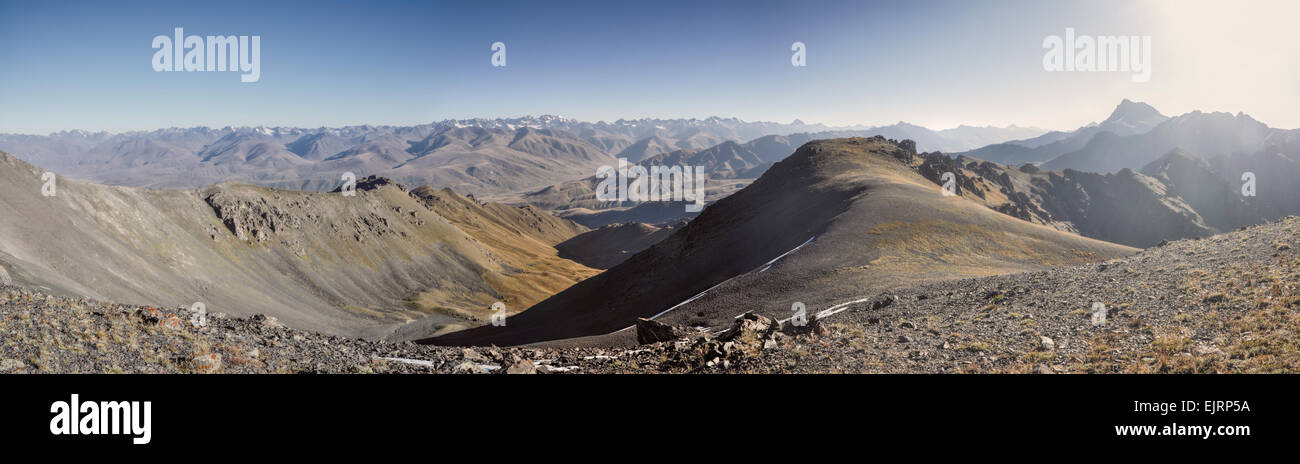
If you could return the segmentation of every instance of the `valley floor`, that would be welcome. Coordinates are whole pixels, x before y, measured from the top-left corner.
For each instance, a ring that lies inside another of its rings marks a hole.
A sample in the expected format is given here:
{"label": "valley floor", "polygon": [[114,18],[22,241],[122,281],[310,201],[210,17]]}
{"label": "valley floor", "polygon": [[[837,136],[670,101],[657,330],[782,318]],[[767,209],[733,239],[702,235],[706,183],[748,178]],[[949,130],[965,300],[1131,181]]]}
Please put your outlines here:
{"label": "valley floor", "polygon": [[[1275,373],[1300,371],[1300,259],[1296,249],[1300,218],[1294,217],[1212,237],[1169,242],[1123,259],[1038,272],[942,282],[871,295],[837,307],[835,313],[801,328],[756,316],[737,318],[732,326],[708,329],[659,327],[674,339],[632,348],[463,348],[358,340],[289,329],[266,317],[236,319],[213,314],[198,328],[185,308],[170,310],[55,297],[17,287],[0,287],[0,373],[218,372],[223,373],[329,372],[334,373],[461,373],[484,372],[663,373],[711,372],[798,373]],[[1104,327],[1092,323],[1094,303],[1105,305],[1107,315]],[[808,308],[809,316],[828,308]]]}

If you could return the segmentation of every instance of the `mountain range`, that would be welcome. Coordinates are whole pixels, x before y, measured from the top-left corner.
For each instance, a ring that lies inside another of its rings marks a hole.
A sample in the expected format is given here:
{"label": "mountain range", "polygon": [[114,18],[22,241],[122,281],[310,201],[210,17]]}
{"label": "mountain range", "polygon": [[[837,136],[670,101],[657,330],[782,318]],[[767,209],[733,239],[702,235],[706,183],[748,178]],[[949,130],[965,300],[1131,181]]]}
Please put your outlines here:
{"label": "mountain range", "polygon": [[228,180],[298,190],[329,191],[339,186],[345,171],[360,177],[380,175],[411,185],[434,185],[472,194],[495,194],[540,188],[557,182],[588,177],[601,165],[613,164],[618,156],[636,162],[678,150],[702,150],[728,142],[745,142],[766,136],[851,130],[858,135],[880,134],[896,138],[914,138],[923,147],[946,150],[972,148],[991,140],[1006,140],[1043,132],[1032,128],[961,127],[938,132],[904,123],[876,128],[861,126],[839,128],[794,121],[788,124],[744,121],[735,118],[618,120],[614,122],[583,122],[555,116],[452,120],[414,126],[356,126],[312,129],[277,127],[176,128],[116,134],[103,132],[65,131],[44,136],[0,134],[0,148],[29,162],[64,175],[108,184],[157,188],[192,188]]}
{"label": "mountain range", "polygon": [[1271,128],[1243,113],[1206,112],[1196,111],[1173,117],[1165,116],[1148,104],[1124,99],[1103,122],[1085,126],[1070,132],[1051,132],[1037,137],[994,144],[956,154],[1006,164],[1034,163],[1047,170],[1072,170],[1105,173],[1114,173],[1126,168],[1136,170],[1177,148],[1206,161],[1221,157],[1229,158],[1239,155],[1254,155],[1265,152],[1280,153],[1293,149],[1300,131]]}
{"label": "mountain range", "polygon": [[[4,136],[32,147],[26,157],[68,163],[67,171],[147,180],[152,187],[210,179],[245,178],[286,188],[230,181],[162,189],[107,185],[58,176],[58,195],[42,195],[42,168],[7,154],[0,155],[0,218],[0,242],[0,279],[55,294],[175,307],[203,301],[212,310],[243,316],[269,314],[296,328],[350,336],[454,345],[551,343],[622,344],[633,342],[638,318],[710,330],[725,327],[747,310],[781,320],[795,303],[826,307],[896,288],[1104,261],[1178,239],[1205,237],[1300,213],[1300,134],[1269,127],[1245,115],[1194,112],[1167,118],[1148,105],[1125,100],[1103,123],[951,155],[855,129],[769,134],[741,141],[690,128],[711,127],[738,137],[744,131],[774,130],[721,119],[683,125],[655,120],[594,125],[558,119],[472,120],[403,128],[361,126],[342,129],[175,129],[126,136],[72,132],[42,137]],[[672,202],[632,204],[596,201],[592,171],[624,155],[643,165],[684,164],[704,167],[709,176],[706,209],[694,216]],[[362,176],[352,198],[333,180],[314,178],[321,166],[362,173],[378,168],[394,177]],[[1048,160],[1004,162],[980,158],[1012,145]],[[509,329],[490,324],[495,302],[505,303]]]}
{"label": "mountain range", "polygon": [[[1117,173],[1126,169],[1138,171],[1166,154],[1176,150],[1212,165],[1218,178],[1233,182],[1246,172],[1270,176],[1269,188],[1275,191],[1290,189],[1289,183],[1266,172],[1280,166],[1287,173],[1288,163],[1267,163],[1265,159],[1292,156],[1299,151],[1300,130],[1274,129],[1243,114],[1192,112],[1170,118],[1147,104],[1125,99],[1102,122],[1088,125],[1071,132],[1052,132],[1036,137],[989,145],[973,150],[955,153],[958,157],[991,161],[1003,165],[1035,164],[1040,170]],[[682,149],[641,158],[640,165],[686,165],[703,167],[714,185],[709,200],[714,201],[742,187],[802,144],[812,140],[873,135],[873,131],[842,130],[766,136],[744,142],[728,141],[705,149]],[[597,201],[595,197],[596,178],[590,177],[542,188],[513,199],[548,209],[594,228],[616,222],[663,222],[689,217],[685,215],[665,216],[660,209],[642,205],[632,209],[623,204]],[[903,136],[899,140],[914,144],[919,151],[926,151],[924,146]]]}

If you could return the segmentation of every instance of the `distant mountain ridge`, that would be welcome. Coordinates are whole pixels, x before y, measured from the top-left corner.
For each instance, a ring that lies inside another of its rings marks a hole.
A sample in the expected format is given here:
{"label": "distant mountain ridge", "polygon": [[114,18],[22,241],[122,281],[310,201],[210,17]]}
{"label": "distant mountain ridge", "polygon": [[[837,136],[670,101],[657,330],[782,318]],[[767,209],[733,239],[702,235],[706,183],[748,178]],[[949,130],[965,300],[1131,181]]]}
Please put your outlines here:
{"label": "distant mountain ridge", "polygon": [[1148,104],[1124,99],[1106,120],[1068,132],[1052,132],[1038,137],[995,144],[956,154],[1004,164],[1039,163],[1041,168],[1047,170],[1072,170],[1101,173],[1115,173],[1125,169],[1138,170],[1175,149],[1204,160],[1225,157],[1254,155],[1265,152],[1297,154],[1295,140],[1300,139],[1300,130],[1288,130],[1272,128],[1243,113],[1209,112],[1194,111],[1171,118],[1164,115]]}
{"label": "distant mountain ridge", "polygon": [[1097,134],[1076,151],[1066,153],[1043,164],[1044,169],[1072,169],[1094,172],[1116,172],[1123,169],[1138,169],[1174,149],[1181,149],[1207,160],[1219,156],[1251,155],[1268,148],[1270,138],[1292,132],[1271,128],[1243,113],[1234,115],[1222,112],[1210,113],[1195,111],[1165,121],[1145,133],[1126,135],[1104,132]]}
{"label": "distant mountain ridge", "polygon": [[728,142],[742,143],[767,136],[851,131],[855,134],[913,138],[925,149],[968,148],[988,139],[1006,140],[1042,131],[1028,128],[961,127],[940,132],[904,123],[876,128],[864,126],[834,127],[821,124],[754,122],[733,118],[620,120],[612,122],[588,122],[548,115],[513,118],[448,120],[415,126],[380,126],[364,125],[317,129],[281,127],[172,128],[121,133],[64,131],[43,136],[0,134],[0,149],[59,174],[110,184],[156,188],[191,188],[231,180],[274,187],[326,191],[338,186],[345,171],[359,176],[382,175],[412,185],[429,184],[477,194],[517,191],[589,176],[600,165],[612,164],[616,156],[636,162],[679,150],[703,150]]}
{"label": "distant mountain ridge", "polygon": [[1169,119],[1148,104],[1124,99],[1115,109],[1108,118],[1099,123],[1091,124],[1069,132],[1054,131],[1036,137],[993,144],[958,154],[995,162],[1009,164],[1020,164],[1028,162],[1043,162],[1080,149],[1099,133],[1110,133],[1116,135],[1134,135],[1146,132]]}

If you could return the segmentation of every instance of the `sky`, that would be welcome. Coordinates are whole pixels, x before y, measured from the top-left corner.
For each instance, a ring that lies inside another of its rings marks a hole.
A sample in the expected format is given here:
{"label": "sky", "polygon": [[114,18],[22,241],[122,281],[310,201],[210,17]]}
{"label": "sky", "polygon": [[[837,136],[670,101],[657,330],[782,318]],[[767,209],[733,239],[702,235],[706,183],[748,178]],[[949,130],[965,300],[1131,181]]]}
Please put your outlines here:
{"label": "sky", "polygon": [[[0,0],[0,133],[44,133],[74,129],[116,132],[170,127],[408,125],[451,119],[552,114],[588,121],[644,118],[737,117],[746,120],[880,126],[900,121],[941,129],[960,125],[1016,125],[1068,130],[1102,119],[1124,98],[1148,102],[1169,116],[1195,110],[1244,112],[1276,128],[1300,128],[1300,42],[1288,36],[1300,14],[1300,2],[1263,0],[1237,2],[1169,1],[959,1],[837,2],[695,1],[365,2],[191,2],[38,2]],[[242,84],[236,72],[154,72],[154,36],[170,36],[177,26],[188,35],[260,35],[260,81]],[[1150,81],[1134,82],[1126,72],[1048,72],[1043,68],[1045,37],[1064,36],[1067,27],[1082,35],[1152,36]],[[806,44],[806,67],[791,66],[793,42]],[[506,44],[506,67],[492,67],[493,42]]]}

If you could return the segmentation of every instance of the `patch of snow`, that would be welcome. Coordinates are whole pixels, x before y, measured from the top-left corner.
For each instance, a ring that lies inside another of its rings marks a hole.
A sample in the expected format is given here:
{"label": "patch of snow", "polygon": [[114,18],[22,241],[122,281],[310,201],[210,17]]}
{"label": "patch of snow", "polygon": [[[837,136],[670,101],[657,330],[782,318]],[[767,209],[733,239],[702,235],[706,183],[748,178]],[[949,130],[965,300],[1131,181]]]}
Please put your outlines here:
{"label": "patch of snow", "polygon": [[378,359],[409,364],[431,368],[435,368],[436,364],[432,361],[407,358],[391,357],[378,357]]}
{"label": "patch of snow", "polygon": [[757,272],[761,272],[760,273],[765,271],[769,268],[775,263],[779,260],[792,253],[798,250],[804,246],[812,242],[817,236],[812,236],[806,241],[802,244],[780,255],[766,263],[762,269]]}

